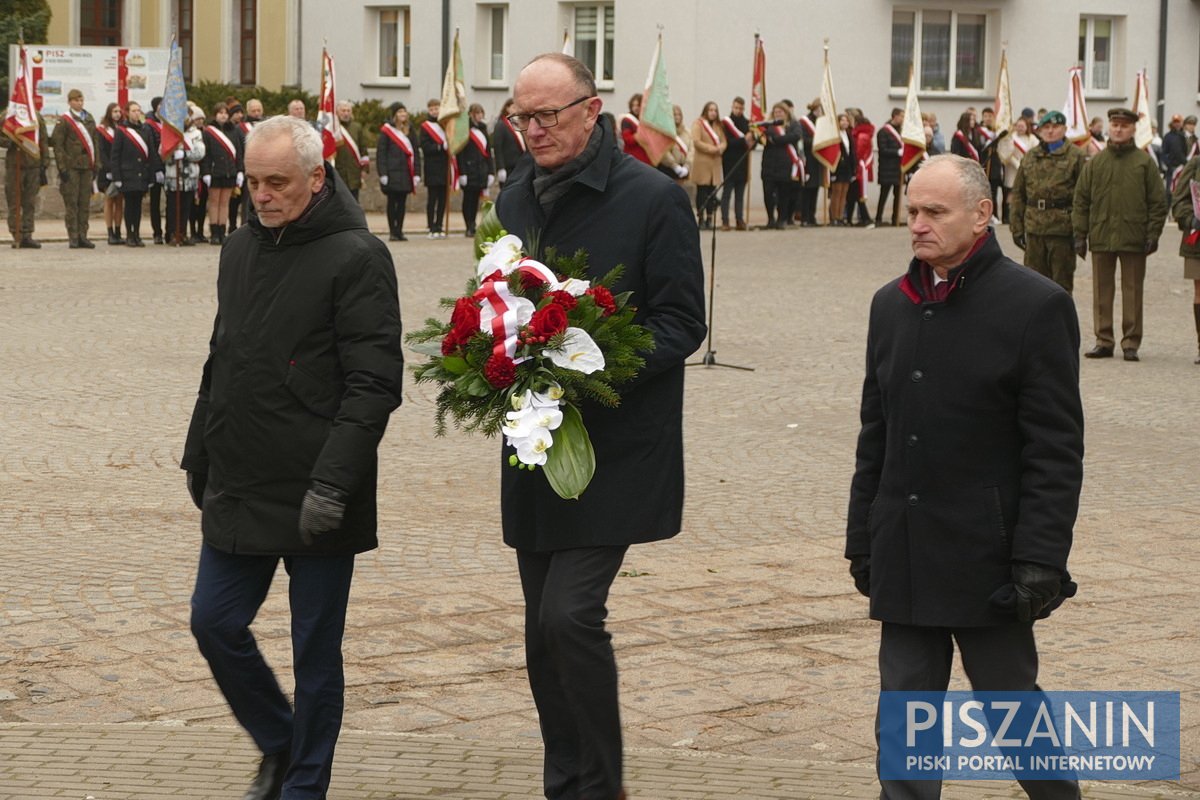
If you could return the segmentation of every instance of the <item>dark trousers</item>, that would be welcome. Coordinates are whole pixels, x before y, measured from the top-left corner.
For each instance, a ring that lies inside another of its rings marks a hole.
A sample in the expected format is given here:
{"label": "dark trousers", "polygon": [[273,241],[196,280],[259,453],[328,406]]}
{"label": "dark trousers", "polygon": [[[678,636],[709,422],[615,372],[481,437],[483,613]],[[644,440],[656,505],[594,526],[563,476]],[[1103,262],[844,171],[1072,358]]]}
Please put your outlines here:
{"label": "dark trousers", "polygon": [[[881,691],[945,691],[949,684],[954,648],[957,642],[964,671],[973,689],[977,691],[1041,691],[1037,685],[1038,657],[1031,623],[1017,623],[993,627],[961,628],[921,627],[884,622],[882,626],[879,653]],[[941,794],[941,780],[885,781],[881,780],[881,800],[937,800]],[[1031,799],[1038,800],[1077,800],[1081,797],[1076,781],[1058,780],[1036,781],[1024,780],[1019,783]],[[878,744],[880,725],[876,718],[876,739]]]}
{"label": "dark trousers", "polygon": [[238,227],[238,221],[239,211],[249,191],[244,189],[239,192],[232,194],[229,200],[227,221],[227,229],[230,233]]}
{"label": "dark trousers", "polygon": [[899,184],[880,184],[880,191],[875,218],[875,223],[878,225],[882,224],[882,217],[889,191],[893,192],[892,217],[891,221],[893,225],[897,225],[899,221],[899,207],[901,188]]}
{"label": "dark trousers", "polygon": [[409,192],[390,192],[386,194],[387,202],[386,210],[389,232],[393,236],[402,236],[406,210],[406,202]]}
{"label": "dark trousers", "polygon": [[819,187],[809,187],[805,186],[800,191],[800,208],[798,209],[801,217],[801,221],[813,225],[817,225],[817,220],[816,216],[820,189]]}
{"label": "dark trousers", "polygon": [[172,244],[175,239],[175,232],[179,231],[181,239],[188,239],[188,224],[194,191],[183,191],[167,190],[165,194],[165,239],[167,244]]}
{"label": "dark trousers", "polygon": [[208,193],[207,188],[203,183],[200,183],[198,189],[198,200],[191,205],[191,224],[193,235],[203,235],[204,225],[207,212]]}
{"label": "dark trousers", "polygon": [[128,236],[140,239],[140,226],[142,214],[142,202],[145,192],[140,191],[123,192],[124,206],[124,219]]}
{"label": "dark trousers", "polygon": [[795,182],[790,180],[771,180],[763,179],[764,201],[768,219],[768,226],[775,226],[785,222],[791,217],[792,199],[792,187]]}
{"label": "dark trousers", "polygon": [[696,185],[696,191],[695,202],[699,220],[703,222],[710,220],[715,216],[715,186],[711,185]]}
{"label": "dark trousers", "polygon": [[191,629],[231,710],[262,752],[268,755],[290,750],[291,761],[282,792],[283,800],[317,800],[325,797],[344,708],[344,679],[341,646],[354,561],[353,556],[286,557],[282,560],[290,577],[289,592],[293,665],[295,677],[294,710],[260,652],[249,628],[268,592],[280,557],[228,554],[204,544],[201,551],[195,589],[191,603]]}
{"label": "dark trousers", "polygon": [[617,671],[609,634],[604,626],[608,593],[623,560],[627,546],[570,549],[547,553],[518,551],[518,562],[525,602],[525,629],[527,672],[540,723],[544,747],[544,794],[550,800],[615,800],[622,784],[622,747],[618,701]]}
{"label": "dark trousers", "polygon": [[442,186],[427,187],[427,203],[426,207],[428,227],[430,231],[441,233],[446,201],[447,188]]}
{"label": "dark trousers", "polygon": [[161,237],[163,233],[162,221],[163,213],[163,204],[162,200],[163,192],[163,185],[156,183],[151,183],[149,190],[149,201],[150,219],[153,235]]}
{"label": "dark trousers", "polygon": [[465,225],[468,232],[473,232],[476,226],[476,217],[485,186],[473,186],[468,184],[463,190],[462,207],[462,213]]}
{"label": "dark trousers", "polygon": [[744,212],[744,200],[746,184],[746,178],[742,175],[732,178],[727,178],[721,193],[721,220],[723,225],[729,225],[730,197],[734,196],[734,203],[735,219],[737,223],[744,223],[745,219]]}

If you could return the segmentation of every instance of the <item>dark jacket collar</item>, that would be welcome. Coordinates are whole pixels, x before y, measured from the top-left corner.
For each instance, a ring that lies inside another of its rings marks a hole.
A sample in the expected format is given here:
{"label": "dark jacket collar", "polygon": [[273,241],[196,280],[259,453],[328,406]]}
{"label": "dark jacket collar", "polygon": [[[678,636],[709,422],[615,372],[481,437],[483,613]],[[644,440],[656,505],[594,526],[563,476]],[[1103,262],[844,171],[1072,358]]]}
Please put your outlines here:
{"label": "dark jacket collar", "polygon": [[[989,227],[986,232],[975,244],[963,263],[949,271],[947,278],[951,285],[946,301],[954,293],[966,291],[967,282],[967,273],[971,272],[972,284],[993,264],[1003,257],[993,229]],[[932,286],[932,271],[926,263],[914,257],[910,262],[907,272],[900,280],[898,288],[914,305],[932,301],[929,291]]]}
{"label": "dark jacket collar", "polygon": [[251,211],[249,225],[256,235],[265,242],[277,246],[291,246],[305,244],[334,233],[354,229],[367,229],[365,216],[361,207],[354,199],[334,168],[326,162],[324,166],[326,174],[325,188],[315,195],[299,218],[277,229],[268,228],[262,225],[256,213]]}

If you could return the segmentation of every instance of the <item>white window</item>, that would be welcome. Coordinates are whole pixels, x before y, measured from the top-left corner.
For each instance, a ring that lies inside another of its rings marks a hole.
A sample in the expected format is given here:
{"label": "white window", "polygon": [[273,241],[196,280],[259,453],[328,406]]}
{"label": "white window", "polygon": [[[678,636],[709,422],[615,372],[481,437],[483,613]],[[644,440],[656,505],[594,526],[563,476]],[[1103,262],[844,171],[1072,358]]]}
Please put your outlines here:
{"label": "white window", "polygon": [[962,13],[950,10],[919,9],[913,10],[896,9],[893,13],[891,65],[891,87],[902,89],[907,86],[910,65],[914,70],[918,90],[926,92],[980,91],[985,87],[987,27],[987,15],[980,13]]}
{"label": "white window", "polygon": [[477,16],[478,33],[476,49],[477,67],[477,79],[486,84],[505,85],[507,73],[507,31],[508,5],[483,5],[478,7]]}
{"label": "white window", "polygon": [[613,78],[615,11],[612,4],[589,4],[573,6],[573,37],[574,55],[591,69],[599,86],[611,89]]}
{"label": "white window", "polygon": [[376,8],[377,20],[378,77],[382,79],[410,79],[411,26],[410,21],[410,9],[406,7]]}
{"label": "white window", "polygon": [[1085,91],[1098,91],[1107,92],[1113,90],[1112,81],[1115,22],[1113,18],[1105,17],[1081,17],[1079,28],[1078,61],[1083,67],[1083,83]]}

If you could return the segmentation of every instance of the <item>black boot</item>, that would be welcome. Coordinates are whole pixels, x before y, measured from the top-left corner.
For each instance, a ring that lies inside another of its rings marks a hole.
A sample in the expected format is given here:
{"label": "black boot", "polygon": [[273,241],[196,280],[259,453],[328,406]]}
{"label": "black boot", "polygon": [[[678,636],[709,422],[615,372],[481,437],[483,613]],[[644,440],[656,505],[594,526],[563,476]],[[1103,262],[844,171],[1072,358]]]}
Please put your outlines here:
{"label": "black boot", "polygon": [[[1195,324],[1198,340],[1198,344],[1200,344],[1200,304],[1194,304],[1193,309],[1194,307]],[[1194,363],[1200,366],[1200,356],[1199,354]]]}
{"label": "black boot", "polygon": [[109,228],[108,233],[108,244],[113,245],[119,245],[124,244],[124,240],[121,238],[119,226]]}
{"label": "black boot", "polygon": [[145,247],[140,237],[140,233],[131,226],[127,226],[127,231],[126,244],[130,247]]}
{"label": "black boot", "polygon": [[290,763],[290,751],[285,751],[278,753],[264,756],[261,761],[257,775],[242,800],[276,800],[280,798],[282,786]]}

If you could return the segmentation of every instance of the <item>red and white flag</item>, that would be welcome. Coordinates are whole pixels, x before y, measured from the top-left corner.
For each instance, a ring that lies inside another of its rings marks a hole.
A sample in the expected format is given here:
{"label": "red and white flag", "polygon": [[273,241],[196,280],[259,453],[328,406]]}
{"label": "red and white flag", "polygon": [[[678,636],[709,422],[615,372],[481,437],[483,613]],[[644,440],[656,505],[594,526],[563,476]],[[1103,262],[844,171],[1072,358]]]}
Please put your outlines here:
{"label": "red and white flag", "polygon": [[814,156],[832,172],[836,170],[841,156],[841,138],[838,123],[838,114],[832,81],[829,59],[828,46],[825,46],[824,68],[821,92],[821,115],[816,119],[814,137],[812,148]]}
{"label": "red and white flag", "polygon": [[750,113],[750,122],[763,122],[766,118],[765,69],[765,52],[763,42],[759,35],[755,33],[755,46],[753,64],[753,79],[751,92]]}
{"label": "red and white flag", "polygon": [[1086,145],[1091,137],[1088,125],[1089,121],[1087,112],[1082,83],[1082,67],[1077,66],[1069,69],[1069,83],[1067,97],[1063,110],[1063,114],[1066,118],[1066,139],[1078,145]]}
{"label": "red and white flag", "polygon": [[323,47],[322,56],[322,68],[317,120],[321,132],[323,143],[323,156],[327,161],[335,158],[337,145],[342,135],[339,121],[336,112],[334,65],[332,58]]}
{"label": "red and white flag", "polygon": [[904,120],[901,127],[900,136],[902,145],[901,164],[902,171],[907,171],[924,158],[926,150],[924,127],[918,100],[913,70],[910,65],[910,74],[906,98]]}
{"label": "red and white flag", "polygon": [[40,133],[34,100],[33,83],[26,50],[23,44],[19,47],[18,62],[12,90],[3,125],[3,132],[21,147],[33,159],[40,160]]}
{"label": "red and white flag", "polygon": [[1151,109],[1149,100],[1148,79],[1145,68],[1137,73],[1135,98],[1132,110],[1138,115],[1134,136],[1134,142],[1137,147],[1150,153],[1153,136],[1150,113]]}

